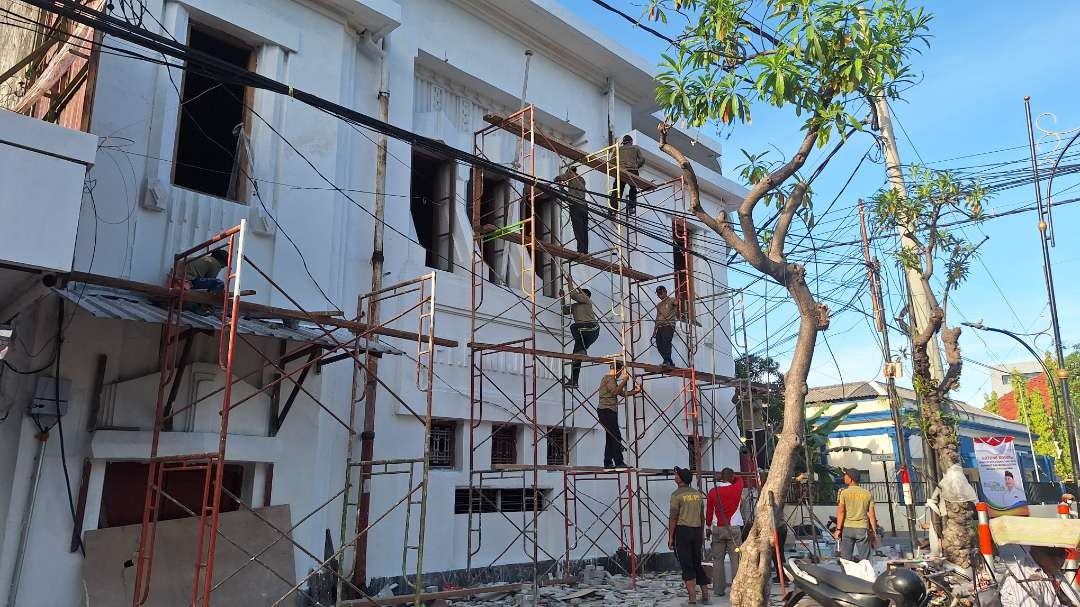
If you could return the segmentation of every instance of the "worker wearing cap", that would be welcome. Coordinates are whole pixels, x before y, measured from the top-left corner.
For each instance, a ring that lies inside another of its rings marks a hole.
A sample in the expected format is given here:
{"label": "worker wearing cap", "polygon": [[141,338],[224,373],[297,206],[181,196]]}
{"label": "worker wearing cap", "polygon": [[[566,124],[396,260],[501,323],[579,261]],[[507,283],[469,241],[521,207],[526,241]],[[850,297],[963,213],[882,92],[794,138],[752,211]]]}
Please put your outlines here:
{"label": "worker wearing cap", "polygon": [[[574,354],[586,355],[590,346],[598,339],[600,329],[593,306],[590,289],[577,287],[568,271],[566,277],[569,298],[572,302],[568,307],[573,320],[569,328],[574,340]],[[571,375],[569,380],[564,384],[566,388],[577,388],[581,366],[581,360],[573,360],[571,364]]]}
{"label": "worker wearing cap", "polygon": [[[622,139],[618,150],[620,171],[628,173],[636,178],[639,174],[639,170],[645,163],[644,157],[639,147],[634,144],[633,139],[630,135],[625,135]],[[627,208],[628,216],[636,213],[637,185],[630,179],[620,176],[617,181],[619,190],[617,195],[620,200],[623,196],[629,186],[629,198]],[[612,197],[610,214],[614,215],[619,209],[618,199]]]}
{"label": "worker wearing cap", "polygon": [[665,286],[661,285],[656,287],[655,292],[659,301],[657,302],[653,336],[657,350],[662,358],[662,367],[673,367],[672,354],[672,343],[674,336],[679,301],[677,297],[670,297]]}
{"label": "worker wearing cap", "polygon": [[859,485],[860,471],[855,469],[845,469],[843,480],[847,487],[839,492],[837,511],[837,528],[834,535],[839,542],[840,557],[847,560],[860,561],[869,557],[871,547],[877,543],[876,530],[877,526],[876,515],[873,505],[873,495]]}
{"label": "worker wearing cap", "polygon": [[681,568],[683,580],[686,586],[688,595],[688,604],[696,604],[697,587],[701,588],[702,604],[710,604],[709,589],[710,582],[702,564],[705,516],[705,497],[696,489],[690,486],[692,479],[691,471],[676,466],[674,470],[677,489],[671,494],[669,513],[668,536],[668,547],[673,550]]}
{"label": "worker wearing cap", "polygon": [[615,359],[612,364],[610,371],[602,378],[598,390],[597,418],[599,423],[605,432],[604,468],[626,468],[623,456],[624,448],[618,421],[618,410],[619,398],[623,396],[631,396],[642,392],[641,388],[632,384],[629,374],[625,371],[622,359]]}
{"label": "worker wearing cap", "polygon": [[567,196],[570,200],[568,211],[576,243],[576,248],[579,253],[589,254],[588,209],[586,198],[587,189],[584,177],[578,174],[578,165],[572,165],[556,177],[555,181],[563,183]]}

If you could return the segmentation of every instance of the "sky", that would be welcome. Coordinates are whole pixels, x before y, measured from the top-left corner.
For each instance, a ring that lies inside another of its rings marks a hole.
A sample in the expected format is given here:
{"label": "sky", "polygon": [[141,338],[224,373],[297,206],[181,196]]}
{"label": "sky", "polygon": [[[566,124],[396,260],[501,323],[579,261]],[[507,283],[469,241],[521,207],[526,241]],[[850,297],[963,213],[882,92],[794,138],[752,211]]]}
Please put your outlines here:
{"label": "sky", "polygon": [[[1029,158],[1024,96],[1031,96],[1033,114],[1053,113],[1037,121],[1047,131],[1072,131],[1080,127],[1079,85],[1071,78],[1075,23],[1080,22],[1080,4],[1039,0],[1026,3],[1022,12],[1011,1],[963,2],[952,0],[922,4],[932,16],[929,46],[911,62],[919,81],[892,104],[901,158],[905,164],[924,163],[935,168],[964,169],[967,175],[1031,167],[1016,163],[1003,168],[986,165]],[[949,297],[948,323],[982,320],[987,325],[1019,333],[1040,352],[1053,348],[1036,213],[1022,213],[966,227],[961,235],[977,242],[988,236],[966,282]],[[857,246],[830,248],[808,267],[808,280],[836,312],[829,329],[819,341],[809,379],[811,386],[882,378],[882,350],[869,321],[870,299],[858,277],[865,274]],[[873,141],[869,135],[857,133],[814,184],[817,225],[812,232],[816,245],[859,239],[856,200],[870,197],[885,183],[885,166],[875,152],[860,163]],[[793,329],[784,327],[795,315],[777,285],[768,287],[738,271],[729,272],[732,288],[747,287],[744,296],[751,352],[767,353],[785,365],[791,355]],[[752,124],[702,129],[723,143],[723,174],[735,178],[743,149],[754,153],[773,148],[789,156],[802,137],[794,114],[756,107]],[[1054,208],[1056,246],[1050,249],[1063,342],[1067,349],[1080,341],[1080,325],[1074,312],[1080,305],[1080,281],[1075,268],[1080,260],[1080,239],[1071,232],[1080,219],[1080,203]],[[956,398],[981,407],[990,389],[990,367],[1031,359],[1022,346],[1006,336],[964,328],[960,342],[965,364]],[[654,63],[668,44],[588,0],[559,0],[595,27]],[[995,193],[984,208],[988,214],[1034,203],[1034,186],[1026,184]],[[898,278],[886,248],[891,242],[882,240],[875,253],[889,269],[885,296],[890,315],[900,310]],[[1068,174],[1054,180],[1055,199],[1063,201],[1078,194],[1080,179]],[[644,0],[607,0],[610,4],[634,16],[642,15]],[[1059,142],[1047,136],[1039,148],[1042,157],[1055,158],[1072,132]],[[895,331],[889,335],[894,353],[906,342],[905,336]],[[910,364],[905,364],[903,384],[910,385]],[[675,29],[650,24],[670,34]],[[1080,152],[1080,141],[1069,151]],[[816,166],[813,154],[806,166]]]}

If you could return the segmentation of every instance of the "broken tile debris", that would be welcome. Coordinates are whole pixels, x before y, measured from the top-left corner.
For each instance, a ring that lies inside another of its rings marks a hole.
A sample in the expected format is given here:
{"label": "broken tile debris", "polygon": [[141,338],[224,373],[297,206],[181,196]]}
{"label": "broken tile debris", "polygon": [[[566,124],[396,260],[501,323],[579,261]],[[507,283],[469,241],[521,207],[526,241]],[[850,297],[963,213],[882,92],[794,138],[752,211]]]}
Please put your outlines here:
{"label": "broken tile debris", "polygon": [[[581,575],[581,582],[576,585],[562,585],[542,586],[537,593],[531,585],[525,586],[519,592],[492,597],[476,596],[448,601],[447,607],[559,607],[564,606],[599,607],[672,607],[684,605],[686,599],[685,588],[679,575],[675,573],[649,574],[638,577],[635,589],[626,575],[613,575],[600,568],[592,569],[590,565]],[[714,597],[711,605],[723,607],[730,605],[726,597]]]}

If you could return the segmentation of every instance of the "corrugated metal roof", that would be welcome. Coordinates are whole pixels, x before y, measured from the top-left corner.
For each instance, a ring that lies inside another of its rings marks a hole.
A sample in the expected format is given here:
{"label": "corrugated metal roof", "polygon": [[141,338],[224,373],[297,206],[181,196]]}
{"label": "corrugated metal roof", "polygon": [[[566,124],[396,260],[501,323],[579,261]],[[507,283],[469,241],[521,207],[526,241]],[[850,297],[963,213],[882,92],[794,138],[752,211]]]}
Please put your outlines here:
{"label": "corrugated metal roof", "polygon": [[[53,289],[57,294],[98,318],[135,321],[159,324],[164,324],[167,320],[168,313],[166,308],[156,305],[145,295],[126,290],[85,285],[67,289]],[[282,319],[255,318],[241,318],[237,328],[240,333],[304,343],[318,343],[333,347],[334,340],[323,334],[323,330],[313,323],[296,322],[294,326],[287,326]],[[181,319],[182,326],[213,331],[221,330],[220,317],[215,314],[205,316],[194,312],[183,312]],[[400,350],[381,342],[372,342],[366,346],[379,354],[402,354]],[[356,338],[347,329],[336,329],[332,334],[340,342],[345,343]]]}
{"label": "corrugated metal roof", "polygon": [[[805,403],[809,404],[882,398],[887,395],[885,386],[876,381],[863,381],[809,388]],[[958,409],[958,413],[965,415],[970,419],[978,417],[990,419],[996,422],[1016,422],[980,408],[960,401],[950,400],[950,404]],[[912,388],[897,386],[897,393],[902,399],[914,402],[918,396]]]}
{"label": "corrugated metal roof", "polygon": [[810,388],[805,399],[805,403],[821,403],[848,400],[871,398],[875,398],[881,395],[870,382],[851,382],[853,383],[837,384]]}

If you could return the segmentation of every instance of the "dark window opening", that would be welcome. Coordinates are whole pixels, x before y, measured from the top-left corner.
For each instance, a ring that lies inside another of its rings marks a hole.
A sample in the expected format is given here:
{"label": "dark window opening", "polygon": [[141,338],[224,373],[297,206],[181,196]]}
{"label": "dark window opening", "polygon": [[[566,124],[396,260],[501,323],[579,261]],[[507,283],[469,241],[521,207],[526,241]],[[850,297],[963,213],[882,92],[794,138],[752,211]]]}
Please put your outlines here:
{"label": "dark window opening", "polygon": [[429,439],[429,463],[431,468],[453,468],[455,464],[456,430],[458,424],[448,421],[432,421]]}
{"label": "dark window opening", "polygon": [[562,428],[549,428],[547,435],[547,457],[546,461],[548,465],[569,465],[569,454],[568,450],[569,442],[569,430]]}
{"label": "dark window opening", "polygon": [[[148,463],[119,461],[107,463],[103,485],[100,527],[105,528],[138,524],[142,523],[148,468]],[[164,473],[162,491],[174,500],[162,495],[159,520],[172,520],[191,516],[185,508],[196,514],[201,510],[206,472],[201,470],[175,470]],[[223,488],[238,496],[243,495],[244,467],[240,464],[226,464],[223,473]],[[237,511],[241,506],[223,492],[219,512]]]}
{"label": "dark window opening", "polygon": [[455,164],[449,161],[415,152],[412,156],[412,172],[410,209],[419,242],[426,250],[426,265],[431,268],[448,271],[453,271],[452,237],[453,233],[452,215],[454,194]]}
{"label": "dark window opening", "polygon": [[672,235],[673,249],[673,264],[675,283],[675,294],[681,303],[678,312],[680,318],[684,320],[693,320],[687,314],[692,314],[693,288],[692,279],[693,265],[692,261],[693,239],[693,232],[685,220],[676,219],[673,223]]}
{"label": "dark window opening", "polygon": [[[465,205],[470,222],[477,233],[485,233],[481,236],[480,245],[484,261],[488,269],[488,279],[498,284],[509,284],[508,252],[511,244],[502,238],[487,232],[508,226],[511,186],[504,180],[484,177],[480,180],[481,187],[479,191],[475,191],[472,178],[468,181],[469,197]],[[478,217],[474,217],[474,201],[478,196],[480,201]]]}
{"label": "dark window opening", "polygon": [[517,463],[517,426],[507,424],[499,426],[493,428],[491,436],[491,461],[492,465],[504,465]]}
{"label": "dark window opening", "polygon": [[[203,75],[190,71],[184,71],[173,175],[174,185],[221,198],[239,200],[246,189],[249,168],[247,149],[239,134],[245,131],[247,113],[246,109],[248,89],[240,85],[222,83]],[[252,49],[220,35],[193,27],[189,31],[189,46],[235,66],[245,69],[252,69]]]}
{"label": "dark window opening", "polygon": [[[559,208],[556,201],[553,197],[545,195],[538,195],[534,197],[533,222],[526,223],[523,230],[524,237],[529,240],[532,236],[532,224],[535,224],[537,245],[535,258],[533,263],[537,281],[541,283],[543,295],[550,297],[557,297],[559,284],[558,279],[557,259],[542,248],[544,243],[557,245],[561,246],[559,239]],[[527,196],[522,199],[522,207],[521,214],[523,221],[529,217],[529,201]]]}
{"label": "dark window opening", "polygon": [[515,488],[457,488],[455,491],[454,514],[476,514],[500,512],[523,512],[542,511],[547,510],[551,489]]}

